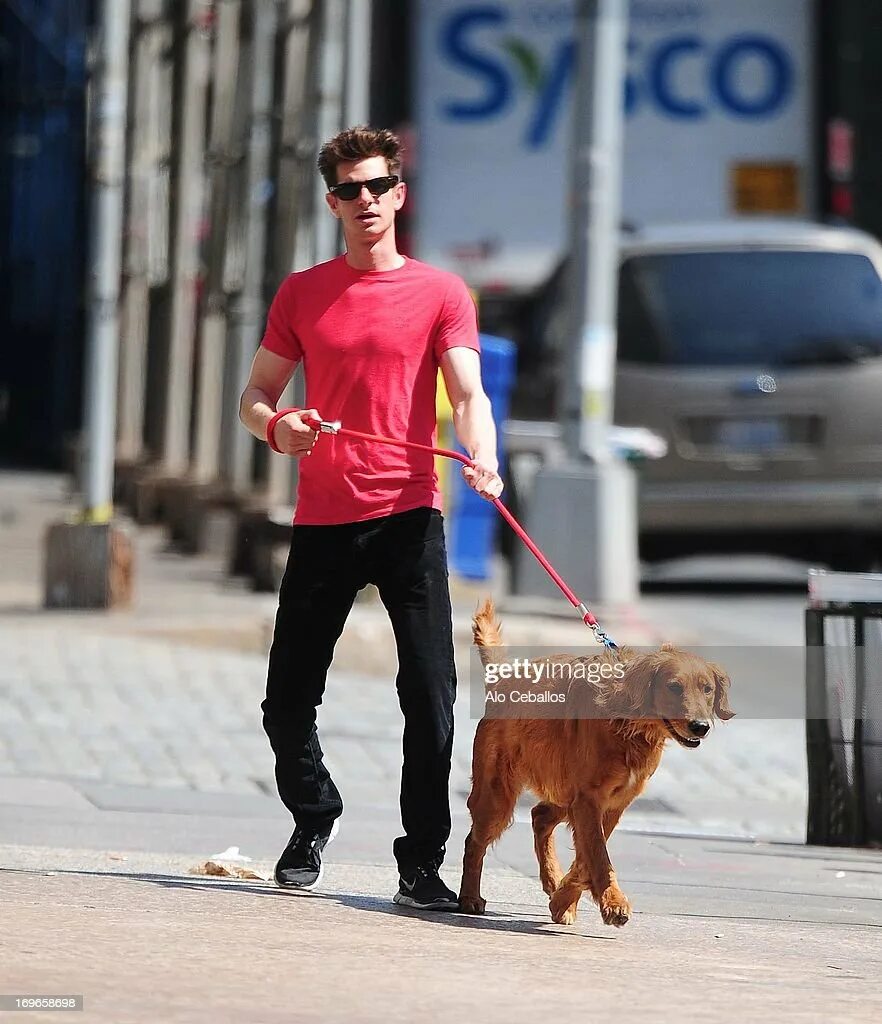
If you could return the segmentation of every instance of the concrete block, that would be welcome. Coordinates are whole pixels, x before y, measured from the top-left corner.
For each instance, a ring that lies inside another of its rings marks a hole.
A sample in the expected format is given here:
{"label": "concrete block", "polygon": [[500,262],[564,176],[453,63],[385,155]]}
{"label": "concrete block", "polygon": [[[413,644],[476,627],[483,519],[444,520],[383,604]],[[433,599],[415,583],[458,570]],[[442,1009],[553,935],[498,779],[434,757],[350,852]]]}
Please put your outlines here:
{"label": "concrete block", "polygon": [[[638,598],[637,513],[636,477],[632,467],[624,463],[597,465],[567,463],[561,465],[543,466],[537,473],[527,505],[524,526],[531,537],[580,598],[589,604],[632,605]],[[512,583],[516,595],[560,598],[560,591],[526,546],[519,545],[515,559]]]}
{"label": "concrete block", "polygon": [[170,539],[176,547],[180,547],[180,525],[184,517],[184,510],[194,486],[190,481],[178,479],[165,481],[159,486],[159,512],[161,520],[166,526]]}
{"label": "concrete block", "polygon": [[234,576],[248,576],[252,574],[253,558],[259,525],[266,517],[265,511],[242,509],[236,524],[233,547],[230,553],[229,573]]}
{"label": "concrete block", "polygon": [[131,539],[123,530],[112,524],[78,524],[58,523],[50,526],[46,535],[45,548],[44,603],[47,608],[106,608],[127,606],[131,603],[134,573],[134,554]]}
{"label": "concrete block", "polygon": [[167,520],[169,508],[179,488],[186,483],[179,478],[166,476],[156,466],[142,465],[129,471],[130,477],[126,485],[127,509],[139,525],[150,525]]}
{"label": "concrete block", "polygon": [[237,515],[235,508],[218,506],[208,506],[203,512],[200,530],[196,550],[202,553],[218,557],[227,557],[235,542]]}
{"label": "concrete block", "polygon": [[283,546],[290,546],[292,526],[289,520],[279,521],[270,517],[266,510],[244,509],[240,514],[235,534],[235,543],[233,548],[230,569],[231,575],[243,575],[251,577],[253,589],[258,592],[273,592],[277,589],[279,581],[277,577],[278,569],[274,555],[276,549]]}
{"label": "concrete block", "polygon": [[134,512],[135,490],[137,481],[150,470],[142,462],[125,461],[116,461],[114,469],[114,488],[113,499],[115,506]]}
{"label": "concrete block", "polygon": [[160,515],[159,487],[160,479],[151,472],[147,471],[137,478],[132,486],[131,503],[130,511],[135,521],[140,525],[150,525],[159,521]]}
{"label": "concrete block", "polygon": [[184,552],[193,554],[212,553],[227,556],[233,544],[238,512],[238,501],[225,490],[216,485],[182,481],[177,488],[169,491],[165,517],[170,531],[172,541]]}
{"label": "concrete block", "polygon": [[181,519],[181,510],[186,500],[186,495],[193,486],[192,482],[183,478],[163,478],[157,482],[157,509],[159,520],[171,528]]}

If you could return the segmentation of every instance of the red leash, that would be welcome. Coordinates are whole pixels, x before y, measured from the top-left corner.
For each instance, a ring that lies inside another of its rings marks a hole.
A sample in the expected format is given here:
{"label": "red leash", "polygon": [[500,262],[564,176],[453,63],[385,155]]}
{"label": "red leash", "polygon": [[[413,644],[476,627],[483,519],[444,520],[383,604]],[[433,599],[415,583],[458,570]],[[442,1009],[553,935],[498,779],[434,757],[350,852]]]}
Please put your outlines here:
{"label": "red leash", "polygon": [[[611,649],[617,649],[617,645],[600,627],[595,617],[562,578],[509,510],[499,498],[493,498],[492,502],[498,511],[528,548],[577,611],[586,625],[590,627],[598,642]],[[302,419],[308,426],[319,432],[403,448],[424,451],[433,455],[457,461],[473,469],[475,464],[466,456],[456,451],[437,448],[417,443],[362,432],[343,427],[339,422],[322,421],[310,417]]]}

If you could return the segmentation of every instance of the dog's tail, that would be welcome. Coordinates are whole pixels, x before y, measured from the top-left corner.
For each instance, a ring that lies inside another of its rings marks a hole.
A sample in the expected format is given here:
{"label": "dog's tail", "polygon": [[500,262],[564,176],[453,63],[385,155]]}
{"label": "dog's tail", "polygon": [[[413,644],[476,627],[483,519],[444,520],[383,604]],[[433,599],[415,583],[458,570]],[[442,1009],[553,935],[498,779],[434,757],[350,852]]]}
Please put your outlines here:
{"label": "dog's tail", "polygon": [[495,608],[492,599],[487,598],[478,608],[473,619],[473,633],[474,643],[478,647],[482,664],[486,666],[489,662],[498,662],[502,651],[498,650],[494,653],[491,648],[503,648],[501,626],[495,615]]}

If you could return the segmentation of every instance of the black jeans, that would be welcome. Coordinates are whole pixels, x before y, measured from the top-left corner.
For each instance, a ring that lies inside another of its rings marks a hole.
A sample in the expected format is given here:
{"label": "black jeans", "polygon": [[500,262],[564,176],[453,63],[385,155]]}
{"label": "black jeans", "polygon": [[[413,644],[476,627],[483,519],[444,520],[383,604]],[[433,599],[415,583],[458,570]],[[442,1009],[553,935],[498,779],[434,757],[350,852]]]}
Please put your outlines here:
{"label": "black jeans", "polygon": [[369,583],[375,584],[390,617],[397,645],[399,668],[396,684],[404,725],[400,804],[405,835],[395,840],[393,851],[401,871],[443,858],[450,831],[449,778],[453,738],[453,707],[456,693],[451,614],[442,516],[436,509],[420,508],[364,522],[330,526],[295,526],[288,562],[282,583],[269,662],[266,698],[262,704],[263,724],[276,758],[275,774],[280,796],[298,826],[320,832],[343,812],[342,798],[324,764],[316,726],[316,708],[321,702],[335,646],[358,591]]}

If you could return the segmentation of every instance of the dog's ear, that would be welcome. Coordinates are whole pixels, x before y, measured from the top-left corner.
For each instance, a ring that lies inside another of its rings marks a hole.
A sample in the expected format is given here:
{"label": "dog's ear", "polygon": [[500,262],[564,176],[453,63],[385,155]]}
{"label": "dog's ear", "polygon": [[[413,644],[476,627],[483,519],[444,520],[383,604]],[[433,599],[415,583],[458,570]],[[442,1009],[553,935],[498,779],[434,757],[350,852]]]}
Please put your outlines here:
{"label": "dog's ear", "polygon": [[730,679],[727,673],[719,665],[710,664],[715,678],[714,716],[723,721],[727,721],[735,716],[735,712],[730,707],[728,701],[728,693],[730,685]]}
{"label": "dog's ear", "polygon": [[644,717],[652,715],[651,698],[653,683],[660,667],[659,658],[654,654],[646,654],[634,659],[628,666],[623,692],[625,711],[629,717]]}

